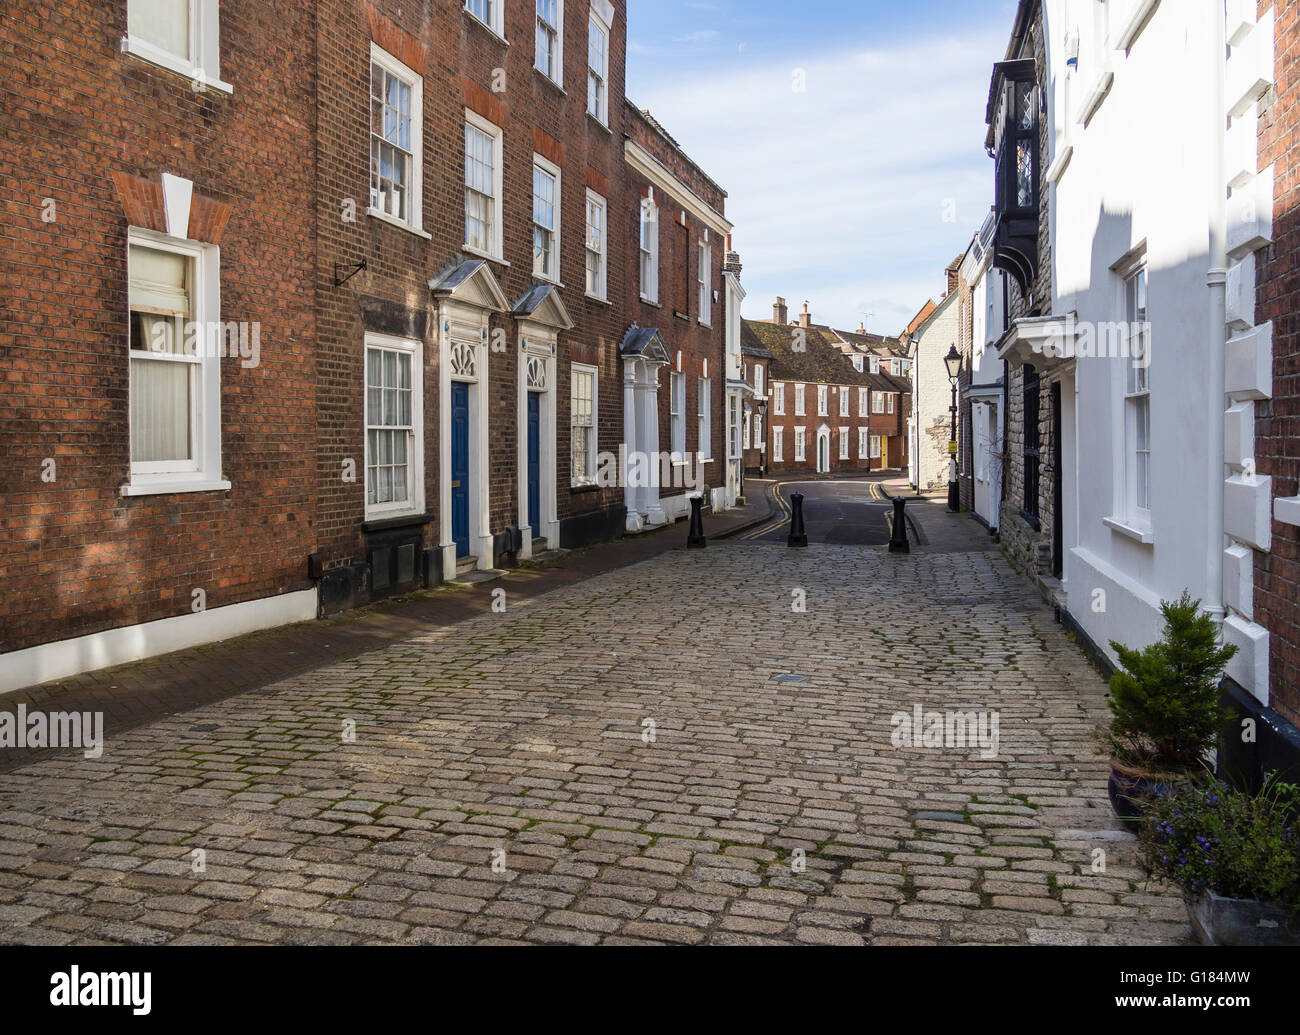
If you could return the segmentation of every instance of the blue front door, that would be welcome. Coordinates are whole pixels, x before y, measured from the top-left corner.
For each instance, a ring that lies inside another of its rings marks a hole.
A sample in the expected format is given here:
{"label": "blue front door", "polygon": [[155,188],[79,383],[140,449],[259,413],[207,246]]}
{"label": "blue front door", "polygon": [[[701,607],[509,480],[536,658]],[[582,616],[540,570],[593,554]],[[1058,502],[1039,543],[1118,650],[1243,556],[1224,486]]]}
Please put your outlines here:
{"label": "blue front door", "polygon": [[540,529],[540,393],[530,392],[528,396],[527,435],[527,459],[528,521],[534,537],[538,537]]}
{"label": "blue front door", "polygon": [[458,558],[466,557],[470,554],[469,535],[469,384],[454,381],[451,386],[451,507],[452,533]]}

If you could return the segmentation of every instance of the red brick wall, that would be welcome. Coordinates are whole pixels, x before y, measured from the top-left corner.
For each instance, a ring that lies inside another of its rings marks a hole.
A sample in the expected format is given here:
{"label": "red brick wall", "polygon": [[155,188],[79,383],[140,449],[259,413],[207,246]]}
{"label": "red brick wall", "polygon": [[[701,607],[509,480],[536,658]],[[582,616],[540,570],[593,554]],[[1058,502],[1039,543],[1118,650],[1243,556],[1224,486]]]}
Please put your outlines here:
{"label": "red brick wall", "polygon": [[[869,414],[861,418],[858,395],[860,385],[849,385],[849,415],[840,416],[838,385],[830,385],[828,405],[829,416],[819,416],[817,412],[817,383],[805,384],[805,416],[795,416],[795,382],[782,382],[785,386],[785,415],[776,414],[774,404],[769,404],[767,437],[772,468],[776,473],[810,472],[816,470],[816,431],[823,422],[831,429],[830,473],[880,470],[887,458],[890,469],[906,465],[906,395],[900,393],[895,396],[895,413],[871,413],[872,401],[869,393]],[[878,435],[888,440],[888,458],[882,441],[882,457],[874,459],[859,458],[859,436],[861,427],[868,429],[868,435]],[[801,426],[806,429],[806,448],[804,462],[796,462],[794,429]],[[850,460],[840,460],[839,431],[841,427],[850,427]],[[773,430],[783,428],[781,459],[777,462],[773,441]]]}
{"label": "red brick wall", "polygon": [[[1272,7],[1276,16],[1275,96],[1260,119],[1260,168],[1275,167],[1274,245],[1257,253],[1257,324],[1273,321],[1274,399],[1256,407],[1256,462],[1260,474],[1272,476],[1274,495],[1284,498],[1300,494],[1300,461],[1294,446],[1300,435],[1300,286],[1295,274],[1300,263],[1300,139],[1296,134],[1300,102],[1300,0],[1268,0],[1260,5],[1261,14]],[[1271,553],[1255,553],[1255,619],[1270,630],[1271,705],[1294,723],[1300,723],[1300,528],[1274,521]]]}
{"label": "red brick wall", "polygon": [[[556,388],[558,508],[560,519],[622,503],[622,489],[571,491],[568,411],[573,361],[598,366],[599,450],[616,451],[623,435],[621,370],[617,351],[626,327],[618,303],[625,291],[626,263],[614,249],[637,233],[635,207],[616,196],[622,182],[622,126],[626,28],[624,10],[619,9],[610,42],[610,129],[606,129],[585,114],[588,5],[570,0],[564,18],[564,93],[533,68],[534,12],[531,5],[506,4],[505,31],[509,47],[455,3],[413,4],[384,0],[327,0],[321,4],[321,157],[318,184],[319,245],[318,287],[322,352],[330,357],[318,384],[322,445],[319,467],[322,544],[332,565],[362,561],[363,484],[341,482],[342,459],[363,457],[363,311],[378,301],[404,311],[415,328],[430,301],[427,279],[464,255],[464,120],[467,107],[496,123],[504,135],[504,261],[488,264],[511,305],[532,283],[532,169],[535,150],[561,167],[560,231],[561,295],[576,327],[559,335]],[[427,53],[423,94],[424,121],[423,224],[430,241],[364,215],[369,181],[368,69],[372,25],[408,53]],[[513,316],[493,315],[491,329],[504,335],[507,348],[489,356],[490,527],[496,533],[518,523],[517,420],[518,328]],[[438,538],[439,352],[435,325],[424,330],[425,500],[434,521],[426,530],[425,547],[435,546]],[[591,183],[609,202],[608,304],[585,298],[585,192]],[[333,262],[355,263],[365,258],[370,268],[339,290],[333,286]],[[361,214],[353,225],[339,219],[341,198],[356,198]]]}
{"label": "red brick wall", "polygon": [[[127,20],[125,0],[25,0],[0,7],[0,294],[5,301],[0,321],[0,434],[0,580],[0,652],[190,612],[193,589],[204,589],[208,608],[309,588],[305,558],[311,547],[315,443],[312,409],[314,319],[312,302],[314,31],[312,6],[288,0],[245,0],[221,5],[221,74],[235,94],[196,93],[187,79],[119,51]],[[161,214],[155,187],[162,171],[193,180],[196,194],[192,232],[221,240],[222,320],[261,322],[261,366],[243,369],[238,358],[221,360],[223,474],[233,485],[230,491],[122,498],[129,471],[126,248],[128,217],[117,183],[138,185],[126,193],[133,217],[155,223]],[[43,198],[56,200],[56,222],[41,221]],[[56,481],[41,480],[43,459],[56,460]]]}
{"label": "red brick wall", "polygon": [[[623,209],[628,221],[626,234],[621,238],[625,295],[630,322],[659,330],[675,364],[660,372],[659,409],[660,449],[667,452],[671,446],[671,372],[678,369],[686,376],[685,443],[688,454],[704,451],[699,441],[698,418],[699,380],[706,360],[710,386],[710,430],[712,462],[706,466],[704,477],[709,488],[725,485],[726,430],[725,297],[722,267],[725,257],[725,238],[711,229],[708,234],[711,264],[710,281],[717,300],[712,302],[709,325],[702,325],[698,293],[699,249],[707,228],[697,219],[685,211],[681,202],[658,188],[654,190],[660,224],[659,247],[659,305],[644,302],[641,297],[640,268],[640,206],[652,185],[623,162]],[[722,215],[725,210],[725,193],[669,143],[630,102],[623,109],[626,135],[645,148],[692,191]],[[680,495],[682,491],[663,487],[660,498]]]}

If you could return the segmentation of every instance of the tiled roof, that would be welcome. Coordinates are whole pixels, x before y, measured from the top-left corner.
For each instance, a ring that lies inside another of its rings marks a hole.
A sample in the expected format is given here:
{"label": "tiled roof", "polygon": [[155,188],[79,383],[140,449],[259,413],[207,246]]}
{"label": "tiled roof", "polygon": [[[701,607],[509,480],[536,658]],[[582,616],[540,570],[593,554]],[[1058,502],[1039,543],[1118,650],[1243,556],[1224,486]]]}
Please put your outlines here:
{"label": "tiled roof", "polygon": [[889,392],[910,392],[909,383],[904,379],[872,374],[868,371],[858,372],[847,357],[825,336],[816,328],[803,329],[806,347],[805,351],[795,351],[792,347],[793,334],[801,328],[779,325],[771,322],[742,320],[742,348],[764,348],[773,356],[768,380],[819,384],[861,386]]}

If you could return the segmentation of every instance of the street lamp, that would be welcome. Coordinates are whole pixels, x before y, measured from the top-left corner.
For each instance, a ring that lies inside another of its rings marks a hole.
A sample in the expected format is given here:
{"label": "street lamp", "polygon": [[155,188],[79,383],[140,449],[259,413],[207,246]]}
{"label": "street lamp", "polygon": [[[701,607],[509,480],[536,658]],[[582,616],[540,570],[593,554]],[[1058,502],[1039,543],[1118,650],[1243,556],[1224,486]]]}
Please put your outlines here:
{"label": "street lamp", "polygon": [[957,475],[957,392],[958,380],[962,366],[962,357],[953,343],[944,360],[951,387],[951,436],[949,446],[950,465],[949,470],[948,505],[949,512],[956,513],[960,511],[960,502]]}

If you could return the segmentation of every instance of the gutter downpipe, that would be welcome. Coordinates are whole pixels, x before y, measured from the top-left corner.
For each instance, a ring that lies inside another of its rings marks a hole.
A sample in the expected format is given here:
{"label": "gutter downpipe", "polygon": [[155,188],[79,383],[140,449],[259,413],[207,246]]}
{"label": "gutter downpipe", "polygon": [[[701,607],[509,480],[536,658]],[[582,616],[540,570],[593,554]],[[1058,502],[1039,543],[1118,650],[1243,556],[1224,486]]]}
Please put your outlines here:
{"label": "gutter downpipe", "polygon": [[1226,301],[1227,254],[1226,143],[1226,9],[1224,0],[1209,0],[1212,22],[1213,71],[1211,96],[1212,154],[1209,242],[1209,267],[1206,280],[1209,291],[1209,340],[1211,351],[1209,371],[1210,430],[1208,468],[1210,494],[1208,520],[1207,583],[1204,607],[1218,625],[1223,622],[1224,502],[1225,360],[1227,336]]}

